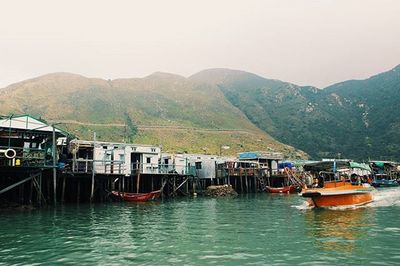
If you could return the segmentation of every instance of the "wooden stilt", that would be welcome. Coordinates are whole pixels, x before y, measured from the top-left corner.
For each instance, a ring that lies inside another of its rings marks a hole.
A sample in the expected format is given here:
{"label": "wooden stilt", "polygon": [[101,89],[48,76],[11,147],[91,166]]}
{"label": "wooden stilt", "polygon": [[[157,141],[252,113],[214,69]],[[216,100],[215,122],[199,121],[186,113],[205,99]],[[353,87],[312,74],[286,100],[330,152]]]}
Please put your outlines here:
{"label": "wooden stilt", "polygon": [[51,202],[50,199],[51,199],[50,192],[50,178],[46,178],[46,182],[47,186],[46,188],[47,192],[47,201],[50,202]]}
{"label": "wooden stilt", "polygon": [[66,177],[64,174],[63,179],[62,187],[61,202],[64,203],[65,201],[65,193],[66,181]]}
{"label": "wooden stilt", "polygon": [[38,197],[38,202],[40,206],[43,203],[41,202],[42,196],[42,174],[39,175],[38,186],[38,191],[39,189]]}
{"label": "wooden stilt", "polygon": [[139,193],[140,177],[140,172],[139,172],[137,177],[136,192],[137,193]]}
{"label": "wooden stilt", "polygon": [[234,189],[237,190],[238,189],[237,182],[237,177],[234,176],[233,179],[234,177],[234,185],[235,185]]}
{"label": "wooden stilt", "polygon": [[173,182],[173,196],[177,195],[176,194],[176,178],[174,175]]}
{"label": "wooden stilt", "polygon": [[19,196],[21,204],[25,203],[24,202],[24,184],[22,184],[19,189],[20,196]]}
{"label": "wooden stilt", "polygon": [[241,173],[240,178],[240,185],[241,191],[239,192],[243,193],[243,177]]}
{"label": "wooden stilt", "polygon": [[247,194],[249,192],[248,181],[248,177],[246,172],[245,178],[246,192]]}
{"label": "wooden stilt", "polygon": [[77,203],[80,203],[80,196],[81,182],[79,178],[78,177],[77,184]]}
{"label": "wooden stilt", "polygon": [[35,178],[30,182],[30,186],[29,199],[29,204],[32,204],[33,190],[33,183]]}
{"label": "wooden stilt", "polygon": [[[162,200],[164,197],[164,190],[161,194]],[[164,184],[165,180],[164,181],[164,177],[162,177],[162,184]]]}
{"label": "wooden stilt", "polygon": [[192,181],[193,179],[192,186],[193,193],[195,196],[196,190],[196,186],[195,177],[193,177]]}

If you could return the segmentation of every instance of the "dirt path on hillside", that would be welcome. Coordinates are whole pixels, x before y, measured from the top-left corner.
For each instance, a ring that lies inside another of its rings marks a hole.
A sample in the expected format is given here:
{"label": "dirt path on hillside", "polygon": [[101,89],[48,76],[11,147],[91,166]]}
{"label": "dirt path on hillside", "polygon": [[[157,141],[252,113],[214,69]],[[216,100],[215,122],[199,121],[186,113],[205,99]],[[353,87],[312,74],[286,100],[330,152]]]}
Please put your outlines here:
{"label": "dirt path on hillside", "polygon": [[[142,130],[161,129],[170,129],[187,130],[191,130],[208,132],[212,132],[235,133],[241,133],[254,134],[255,132],[238,129],[224,129],[202,128],[193,127],[173,126],[155,126],[141,125],[137,125],[138,129]],[[74,120],[50,120],[47,122],[52,123],[71,124],[87,126],[110,127],[125,127],[126,125],[127,124],[116,123],[112,123],[104,124],[98,123],[82,122]]]}

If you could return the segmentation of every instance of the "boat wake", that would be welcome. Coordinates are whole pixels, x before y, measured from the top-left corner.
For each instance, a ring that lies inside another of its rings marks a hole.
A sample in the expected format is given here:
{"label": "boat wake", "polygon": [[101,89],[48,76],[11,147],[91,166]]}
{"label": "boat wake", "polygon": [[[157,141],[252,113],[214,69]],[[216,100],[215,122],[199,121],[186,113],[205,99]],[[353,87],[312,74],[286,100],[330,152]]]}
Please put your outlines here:
{"label": "boat wake", "polygon": [[396,206],[400,206],[400,187],[395,187],[397,188],[386,188],[377,190],[374,194],[374,201],[366,205],[368,207],[383,207]]}
{"label": "boat wake", "polygon": [[308,210],[313,208],[314,207],[310,205],[307,201],[303,201],[302,204],[298,205],[294,205],[290,206],[293,207],[299,210]]}

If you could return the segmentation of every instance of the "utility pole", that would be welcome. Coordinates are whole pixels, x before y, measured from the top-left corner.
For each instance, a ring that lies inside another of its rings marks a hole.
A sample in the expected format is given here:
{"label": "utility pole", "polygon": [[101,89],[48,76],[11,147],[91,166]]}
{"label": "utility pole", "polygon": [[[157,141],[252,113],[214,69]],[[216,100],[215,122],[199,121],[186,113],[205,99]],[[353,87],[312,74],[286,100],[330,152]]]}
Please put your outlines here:
{"label": "utility pole", "polygon": [[56,193],[57,187],[56,180],[57,176],[56,161],[57,156],[56,155],[56,145],[55,132],[55,128],[53,123],[52,127],[53,129],[52,140],[52,144],[53,162],[53,191],[54,201],[54,205],[56,205]]}

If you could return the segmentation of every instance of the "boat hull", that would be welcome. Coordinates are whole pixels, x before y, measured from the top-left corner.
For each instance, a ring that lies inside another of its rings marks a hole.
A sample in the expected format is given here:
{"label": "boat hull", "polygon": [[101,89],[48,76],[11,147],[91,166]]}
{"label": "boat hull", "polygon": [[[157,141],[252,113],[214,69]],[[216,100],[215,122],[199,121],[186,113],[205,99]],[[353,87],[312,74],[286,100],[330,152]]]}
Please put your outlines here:
{"label": "boat hull", "polygon": [[292,186],[278,187],[274,187],[266,186],[265,190],[270,193],[293,193],[297,190],[296,189],[295,187],[291,185]]}
{"label": "boat hull", "polygon": [[371,193],[365,193],[363,194],[340,195],[318,196],[316,196],[310,197],[309,203],[314,206],[317,207],[326,207],[349,206],[357,206],[366,204],[372,202],[373,198]]}
{"label": "boat hull", "polygon": [[301,196],[309,199],[310,204],[316,207],[325,207],[348,206],[354,206],[363,205],[369,203],[373,201],[373,187],[367,187],[355,185],[349,185],[347,184],[343,186],[329,188],[311,189],[307,189],[301,192]]}
{"label": "boat hull", "polygon": [[159,191],[154,191],[147,193],[134,193],[122,192],[112,191],[112,194],[116,196],[121,197],[124,201],[131,202],[144,202],[158,198],[161,194],[161,190],[157,190]]}

